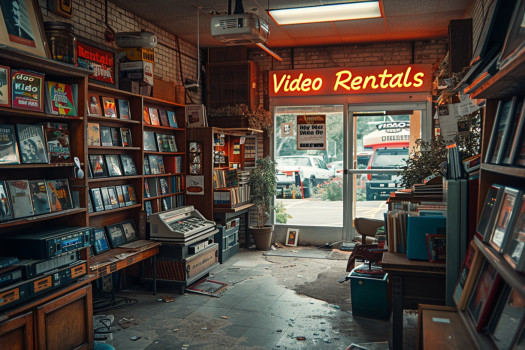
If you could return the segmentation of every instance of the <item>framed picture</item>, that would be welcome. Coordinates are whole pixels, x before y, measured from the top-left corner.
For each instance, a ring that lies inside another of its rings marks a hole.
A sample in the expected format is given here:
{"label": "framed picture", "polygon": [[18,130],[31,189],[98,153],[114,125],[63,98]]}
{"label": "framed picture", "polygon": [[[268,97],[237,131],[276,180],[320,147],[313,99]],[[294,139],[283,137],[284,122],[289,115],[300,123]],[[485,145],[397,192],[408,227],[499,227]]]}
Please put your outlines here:
{"label": "framed picture", "polygon": [[124,171],[124,175],[129,176],[137,175],[137,171],[134,160],[132,155],[122,154],[120,155],[122,166]]}
{"label": "framed picture", "polygon": [[492,132],[485,162],[486,163],[500,164],[502,160],[505,147],[504,146],[504,142],[510,132],[510,129],[512,125],[511,118],[513,107],[513,100],[508,101],[500,101],[497,109],[496,116]]}
{"label": "framed picture", "polygon": [[125,236],[127,242],[131,242],[137,240],[138,240],[138,233],[136,229],[134,220],[128,220],[120,223]]}
{"label": "framed picture", "polygon": [[287,234],[286,245],[289,246],[297,246],[298,241],[299,229],[296,229],[288,228]]}
{"label": "framed picture", "polygon": [[525,28],[522,24],[525,19],[525,1],[520,0],[516,3],[510,23],[509,30],[506,37],[499,64],[499,68],[500,70],[510,63],[517,57],[523,54],[523,50],[525,47]]}
{"label": "framed picture", "polygon": [[126,239],[121,225],[120,223],[116,223],[116,224],[106,226],[107,231],[108,235],[108,238],[111,248],[117,248],[117,247],[126,243]]}
{"label": "framed picture", "polygon": [[509,226],[512,225],[514,207],[521,196],[521,191],[507,187],[504,191],[502,199],[497,207],[497,214],[495,218],[495,223],[493,231],[489,240],[490,244],[498,251],[502,253],[505,246],[506,237],[509,230]]}
{"label": "framed picture", "polygon": [[117,100],[118,106],[118,115],[120,119],[126,119],[130,120],[131,119],[130,110],[130,106],[129,102],[130,101],[118,99],[120,100]]}
{"label": "framed picture", "polygon": [[446,235],[438,234],[426,234],[428,253],[429,257],[429,261],[435,263],[446,263]]}
{"label": "framed picture", "polygon": [[95,228],[94,231],[95,242],[94,247],[94,251],[97,255],[109,250],[111,250],[110,249],[106,235],[104,228]]}
{"label": "framed picture", "polygon": [[488,324],[487,331],[488,334],[497,349],[501,350],[512,349],[512,345],[519,334],[520,326],[519,320],[522,319],[525,313],[525,299],[521,297],[519,292],[507,285],[505,285],[492,314],[492,316]]}
{"label": "framed picture", "polygon": [[525,123],[525,118],[523,118],[523,114],[524,108],[523,98],[515,97],[516,101],[517,108],[515,108],[515,114],[513,119],[513,123],[509,137],[509,141],[506,146],[502,163],[505,165],[511,165],[515,163],[517,156],[520,151],[520,147],[522,143],[521,140],[523,136],[522,128]]}
{"label": "framed picture", "polygon": [[522,194],[517,203],[514,210],[515,218],[510,226],[508,237],[506,241],[504,250],[503,251],[504,257],[513,268],[519,272],[524,271],[525,265],[525,256],[524,252],[525,248],[525,194]]}
{"label": "framed picture", "polygon": [[103,155],[89,155],[89,158],[94,178],[108,177],[108,172],[105,163]]}
{"label": "framed picture", "polygon": [[102,105],[104,116],[110,118],[117,118],[116,111],[116,106],[115,99],[110,97],[102,97]]}
{"label": "framed picture", "polygon": [[489,312],[501,278],[496,269],[487,261],[485,261],[483,266],[477,279],[477,281],[467,307],[467,312],[470,316],[478,332],[482,330]]}
{"label": "framed picture", "polygon": [[0,1],[0,44],[15,48],[41,57],[47,58],[51,57],[44,30],[38,0],[18,0],[16,1]]}
{"label": "framed picture", "polygon": [[94,94],[89,94],[88,97],[88,116],[102,116],[102,110],[99,99],[99,96]]}
{"label": "framed picture", "polygon": [[170,127],[174,128],[178,128],[178,126],[176,118],[175,112],[171,111],[167,111],[167,115],[169,124]]}
{"label": "framed picture", "polygon": [[482,212],[478,224],[476,231],[477,233],[483,241],[488,241],[493,226],[495,213],[494,208],[496,204],[501,198],[503,195],[504,187],[497,185],[491,185],[489,188]]}

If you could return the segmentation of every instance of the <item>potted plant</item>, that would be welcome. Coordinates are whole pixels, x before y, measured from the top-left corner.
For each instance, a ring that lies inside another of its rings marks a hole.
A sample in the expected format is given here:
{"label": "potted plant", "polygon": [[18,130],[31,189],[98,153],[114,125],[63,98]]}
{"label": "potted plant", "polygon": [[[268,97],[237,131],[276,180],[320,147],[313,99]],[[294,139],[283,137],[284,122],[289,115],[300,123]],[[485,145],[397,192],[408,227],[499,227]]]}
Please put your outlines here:
{"label": "potted plant", "polygon": [[257,167],[252,171],[249,184],[250,186],[251,202],[254,203],[257,211],[257,226],[250,226],[250,230],[258,250],[269,250],[271,246],[274,227],[273,225],[264,225],[270,216],[271,211],[276,209],[270,204],[276,193],[276,186],[277,182],[275,164],[268,155],[266,158],[258,159],[256,163]]}

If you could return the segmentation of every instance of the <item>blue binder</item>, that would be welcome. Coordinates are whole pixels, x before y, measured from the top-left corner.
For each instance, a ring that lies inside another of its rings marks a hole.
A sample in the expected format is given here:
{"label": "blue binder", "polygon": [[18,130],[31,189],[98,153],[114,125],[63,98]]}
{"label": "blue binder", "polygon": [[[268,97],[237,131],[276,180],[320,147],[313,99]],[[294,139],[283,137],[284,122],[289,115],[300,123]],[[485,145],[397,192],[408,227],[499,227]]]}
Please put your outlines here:
{"label": "blue binder", "polygon": [[426,234],[445,234],[446,230],[446,218],[442,216],[415,216],[413,217],[409,216],[407,226],[407,258],[413,260],[422,260],[429,261]]}

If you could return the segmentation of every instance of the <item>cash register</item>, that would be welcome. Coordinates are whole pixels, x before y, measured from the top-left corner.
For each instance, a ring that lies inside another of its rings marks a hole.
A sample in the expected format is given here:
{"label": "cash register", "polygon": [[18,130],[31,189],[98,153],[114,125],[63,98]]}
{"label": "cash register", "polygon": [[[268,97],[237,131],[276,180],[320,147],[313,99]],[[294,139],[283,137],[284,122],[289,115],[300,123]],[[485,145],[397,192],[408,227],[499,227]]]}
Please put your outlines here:
{"label": "cash register", "polygon": [[186,206],[159,213],[155,213],[150,216],[150,239],[152,240],[181,243],[188,243],[203,238],[209,233],[216,230],[216,226],[215,222],[207,220],[202,214],[192,206]]}

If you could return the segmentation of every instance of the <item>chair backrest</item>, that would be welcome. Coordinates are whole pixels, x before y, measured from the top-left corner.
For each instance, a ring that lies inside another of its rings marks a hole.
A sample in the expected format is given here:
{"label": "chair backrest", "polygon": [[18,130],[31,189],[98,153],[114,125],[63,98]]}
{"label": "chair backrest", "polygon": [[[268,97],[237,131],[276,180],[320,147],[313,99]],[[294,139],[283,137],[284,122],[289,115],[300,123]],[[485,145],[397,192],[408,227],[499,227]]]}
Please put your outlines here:
{"label": "chair backrest", "polygon": [[357,233],[363,235],[368,236],[375,237],[378,228],[379,228],[385,225],[385,223],[383,220],[379,220],[366,218],[358,218],[354,219],[354,226]]}

